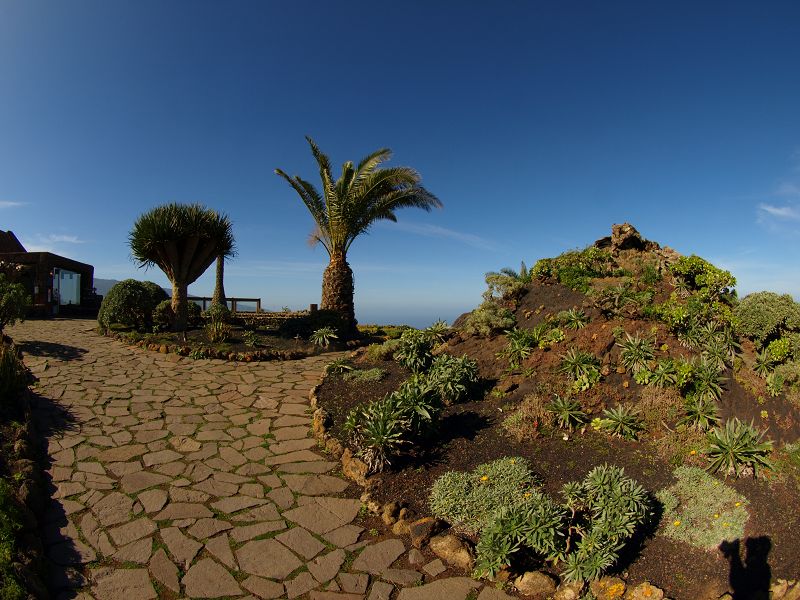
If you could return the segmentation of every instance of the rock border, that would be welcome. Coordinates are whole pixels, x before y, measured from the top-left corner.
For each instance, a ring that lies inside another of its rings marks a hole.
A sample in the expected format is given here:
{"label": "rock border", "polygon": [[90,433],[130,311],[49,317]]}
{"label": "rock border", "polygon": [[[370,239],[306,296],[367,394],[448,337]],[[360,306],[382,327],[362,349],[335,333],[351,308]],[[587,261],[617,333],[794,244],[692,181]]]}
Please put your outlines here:
{"label": "rock border", "polygon": [[[226,360],[232,362],[258,362],[299,360],[321,354],[313,351],[289,350],[280,350],[268,349],[243,352],[229,352],[219,351],[205,346],[195,347],[185,344],[163,344],[149,343],[145,340],[139,340],[135,342],[131,342],[124,333],[106,331],[100,334],[133,347],[138,347],[146,350],[163,354],[175,354],[195,360],[212,359]],[[360,340],[346,342],[346,349],[351,349],[361,345]],[[192,352],[201,349],[208,354],[197,358],[191,356]]]}

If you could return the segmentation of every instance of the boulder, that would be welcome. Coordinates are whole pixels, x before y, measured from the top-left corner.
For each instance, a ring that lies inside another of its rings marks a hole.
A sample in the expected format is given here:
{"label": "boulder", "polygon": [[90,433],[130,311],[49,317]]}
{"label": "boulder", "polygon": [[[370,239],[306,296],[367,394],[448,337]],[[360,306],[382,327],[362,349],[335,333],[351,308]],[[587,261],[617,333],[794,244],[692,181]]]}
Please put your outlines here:
{"label": "boulder", "polygon": [[626,585],[624,581],[617,577],[604,577],[590,583],[590,590],[597,600],[616,600],[624,597],[626,589]]}
{"label": "boulder", "polygon": [[543,600],[550,597],[556,592],[557,586],[556,580],[550,574],[539,571],[529,571],[514,580],[514,586],[521,594]]}
{"label": "boulder", "polygon": [[579,600],[581,597],[583,587],[583,583],[574,582],[568,583],[563,581],[553,596],[553,600]]}
{"label": "boulder", "polygon": [[473,570],[474,560],[470,548],[459,538],[454,535],[449,534],[445,535],[439,535],[431,538],[429,544],[432,551],[447,564],[469,571]]}
{"label": "boulder", "polygon": [[422,548],[431,538],[435,534],[441,530],[442,523],[437,519],[430,517],[424,517],[415,521],[408,526],[412,544],[416,548]]}
{"label": "boulder", "polygon": [[644,582],[629,589],[625,595],[625,600],[664,600],[664,592],[659,588],[650,584],[649,582]]}
{"label": "boulder", "polygon": [[353,456],[352,451],[347,447],[343,452],[341,458],[342,468],[342,472],[345,476],[361,486],[366,487],[367,483],[366,479],[368,472],[368,467],[363,461]]}

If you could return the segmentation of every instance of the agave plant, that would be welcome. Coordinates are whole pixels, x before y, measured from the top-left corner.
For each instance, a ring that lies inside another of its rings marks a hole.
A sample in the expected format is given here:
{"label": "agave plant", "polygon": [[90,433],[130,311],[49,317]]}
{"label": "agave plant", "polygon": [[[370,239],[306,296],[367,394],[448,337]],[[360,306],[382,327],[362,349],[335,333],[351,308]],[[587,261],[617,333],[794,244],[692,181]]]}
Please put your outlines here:
{"label": "agave plant", "polygon": [[559,320],[565,328],[576,330],[584,328],[588,324],[589,320],[588,316],[582,311],[574,308],[561,312],[558,316]]}
{"label": "agave plant", "polygon": [[658,388],[663,388],[676,385],[677,381],[677,369],[674,361],[670,359],[662,359],[657,361],[650,375],[650,384]]}
{"label": "agave plant", "polygon": [[326,365],[325,370],[325,374],[342,374],[354,370],[353,366],[349,364],[348,360],[345,358],[340,358],[332,361]]}
{"label": "agave plant", "polygon": [[701,355],[704,361],[715,366],[717,370],[724,370],[728,365],[731,355],[730,347],[724,338],[720,335],[713,335],[707,339],[702,349]]}
{"label": "agave plant", "polygon": [[519,366],[523,360],[527,358],[540,343],[540,339],[538,333],[531,330],[515,328],[504,332],[508,341],[506,346],[502,351],[498,353],[498,357],[508,358],[511,368],[515,368]]}
{"label": "agave plant", "polygon": [[576,348],[570,348],[565,354],[561,356],[561,363],[559,368],[559,372],[565,373],[570,376],[574,381],[583,375],[589,376],[596,371],[599,364],[597,357],[590,353]]}
{"label": "agave plant", "polygon": [[643,427],[638,410],[628,405],[620,405],[610,409],[603,410],[603,416],[598,423],[599,429],[603,430],[612,435],[630,440],[635,440]]}
{"label": "agave plant", "polygon": [[319,347],[328,348],[333,340],[338,339],[335,328],[328,326],[315,330],[311,335],[309,339],[315,345]]}
{"label": "agave plant", "polygon": [[693,389],[696,396],[711,400],[719,400],[722,395],[724,379],[720,374],[717,365],[702,360],[694,367],[693,380]]}
{"label": "agave plant", "polygon": [[557,395],[547,406],[547,410],[553,414],[560,428],[571,430],[587,422],[588,419],[580,404],[577,400]]}
{"label": "agave plant", "polygon": [[623,366],[635,375],[639,371],[648,368],[648,363],[655,357],[655,347],[653,341],[648,338],[642,338],[637,335],[632,336],[626,332],[625,339],[616,344],[621,347],[620,358]]}
{"label": "agave plant", "polygon": [[717,425],[720,420],[717,406],[715,402],[709,398],[694,396],[689,396],[686,400],[684,406],[685,412],[685,416],[678,422],[700,431],[705,431]]}
{"label": "agave plant", "polygon": [[754,476],[760,468],[772,469],[773,465],[769,459],[769,455],[772,450],[772,441],[763,441],[765,433],[756,429],[752,423],[743,423],[737,417],[727,421],[723,427],[718,427],[708,434],[708,447],[704,450],[711,464],[707,467],[710,472],[723,472],[725,476],[732,475],[739,477],[745,469],[752,469]]}
{"label": "agave plant", "polygon": [[765,347],[757,356],[753,367],[755,372],[763,378],[766,378],[775,369],[775,365],[769,352]]}

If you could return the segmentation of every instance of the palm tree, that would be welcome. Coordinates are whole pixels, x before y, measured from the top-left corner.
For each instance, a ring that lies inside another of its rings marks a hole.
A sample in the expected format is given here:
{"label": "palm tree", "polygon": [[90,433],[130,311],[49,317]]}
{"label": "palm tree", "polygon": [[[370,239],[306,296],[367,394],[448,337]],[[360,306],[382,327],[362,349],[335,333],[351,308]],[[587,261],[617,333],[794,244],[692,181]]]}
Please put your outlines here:
{"label": "palm tree", "polygon": [[340,177],[334,181],[329,159],[307,135],[311,151],[318,164],[322,187],[322,194],[310,183],[297,176],[291,177],[279,168],[275,170],[297,193],[317,223],[310,240],[312,244],[321,243],[329,255],[330,261],[323,275],[321,309],[338,312],[342,321],[341,337],[351,337],[357,334],[355,317],[353,273],[347,261],[347,253],[353,241],[376,221],[384,219],[396,221],[395,211],[400,208],[415,207],[428,211],[433,207],[442,207],[441,201],[420,185],[421,176],[409,167],[378,168],[380,164],[391,157],[390,149],[380,149],[363,158],[355,168],[350,161],[344,163]]}
{"label": "palm tree", "polygon": [[225,257],[232,256],[235,252],[231,221],[227,216],[198,204],[185,205],[174,203],[158,207],[140,216],[135,223],[128,238],[133,258],[139,262],[140,267],[158,266],[166,275],[172,284],[172,307],[175,314],[175,331],[185,332],[187,322],[188,286],[199,278],[219,256]]}

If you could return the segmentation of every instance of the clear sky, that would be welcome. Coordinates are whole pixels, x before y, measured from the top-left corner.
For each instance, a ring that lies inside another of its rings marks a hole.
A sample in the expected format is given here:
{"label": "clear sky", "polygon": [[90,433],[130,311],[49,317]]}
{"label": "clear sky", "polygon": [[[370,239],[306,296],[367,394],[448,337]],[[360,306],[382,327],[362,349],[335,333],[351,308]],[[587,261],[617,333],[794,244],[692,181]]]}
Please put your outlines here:
{"label": "clear sky", "polygon": [[[399,224],[381,223],[352,246],[350,260],[356,275],[356,308],[359,321],[429,323],[439,317],[449,320],[479,303],[484,273],[583,246],[610,232],[611,223],[630,221],[649,239],[704,257],[734,271],[741,294],[765,288],[800,295],[800,3],[796,1],[626,2],[435,1],[371,2],[326,1],[0,0],[0,228],[13,230],[29,250],[46,249],[95,265],[96,278],[138,277],[168,283],[160,270],[140,271],[130,259],[126,236],[139,213],[166,202],[199,202],[230,214],[240,255],[226,267],[228,295],[260,296],[267,308],[302,307],[319,300],[325,250],[306,245],[312,219],[293,191],[272,172],[278,167],[316,182],[317,172],[303,135],[310,134],[337,166],[383,146],[394,149],[393,163],[415,167],[445,207],[432,213],[411,209],[399,212]],[[189,290],[210,295],[213,268]]]}

